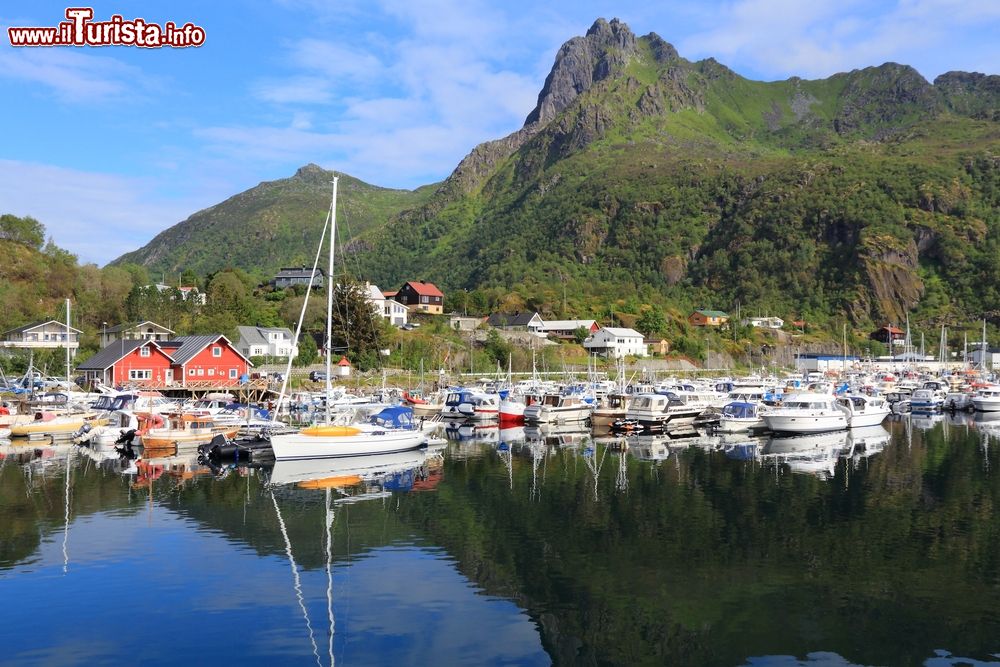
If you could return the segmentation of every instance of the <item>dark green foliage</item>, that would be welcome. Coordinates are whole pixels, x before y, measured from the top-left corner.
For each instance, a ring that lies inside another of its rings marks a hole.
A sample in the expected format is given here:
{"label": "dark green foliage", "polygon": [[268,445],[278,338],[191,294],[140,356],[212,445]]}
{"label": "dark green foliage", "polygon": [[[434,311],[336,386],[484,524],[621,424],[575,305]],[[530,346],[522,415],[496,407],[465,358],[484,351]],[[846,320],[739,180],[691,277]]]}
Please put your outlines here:
{"label": "dark green foliage", "polygon": [[298,346],[298,354],[292,363],[297,367],[303,367],[308,366],[316,362],[319,358],[317,347],[313,337],[309,335],[304,335],[299,337]]}
{"label": "dark green foliage", "polygon": [[22,244],[34,249],[40,250],[45,239],[45,228],[39,221],[29,216],[20,217],[9,214],[2,214],[0,218],[0,239],[4,239]]}

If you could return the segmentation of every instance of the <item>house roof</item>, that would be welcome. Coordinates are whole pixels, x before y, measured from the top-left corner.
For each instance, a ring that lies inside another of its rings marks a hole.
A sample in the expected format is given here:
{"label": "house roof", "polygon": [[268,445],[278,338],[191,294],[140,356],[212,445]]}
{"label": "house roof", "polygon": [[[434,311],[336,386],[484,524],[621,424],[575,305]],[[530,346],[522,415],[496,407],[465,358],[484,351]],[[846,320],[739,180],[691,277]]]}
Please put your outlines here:
{"label": "house roof", "polygon": [[380,289],[376,286],[367,282],[366,288],[369,299],[373,301],[383,301],[386,297]]}
{"label": "house roof", "polygon": [[694,312],[700,314],[706,317],[720,317],[729,318],[728,314],[722,311],[716,310],[698,309]]}
{"label": "house roof", "polygon": [[581,319],[577,320],[564,320],[544,321],[542,328],[544,330],[572,330],[580,327],[589,328],[596,324],[596,321],[592,319],[586,320]]}
{"label": "house roof", "polygon": [[634,337],[643,338],[642,334],[635,330],[630,328],[604,327],[600,332],[606,332],[612,336],[619,337]]}
{"label": "house roof", "polygon": [[424,281],[407,281],[404,286],[409,285],[419,296],[433,296],[444,297],[443,293],[432,283]]}
{"label": "house roof", "polygon": [[[111,343],[77,366],[77,370],[104,370],[111,367],[118,361],[135,350],[145,345],[151,345],[160,349],[160,347],[156,342],[147,340],[129,340],[123,339]],[[168,353],[161,349],[164,354],[169,357]]]}
{"label": "house roof", "polygon": [[395,297],[398,293],[398,290],[386,290],[388,291],[383,291],[382,294],[385,298],[391,298]]}
{"label": "house roof", "polygon": [[491,314],[487,320],[487,324],[494,327],[526,326],[533,319],[538,316],[537,312],[531,311],[532,312],[498,313]]}
{"label": "house roof", "polygon": [[224,340],[238,355],[249,363],[251,362],[224,336],[217,334],[204,335],[182,336],[161,344],[168,352],[176,364],[184,365],[208,346],[220,340]]}
{"label": "house roof", "polygon": [[[281,268],[274,278],[310,278],[313,274],[310,268],[306,267],[291,267],[287,268]],[[322,268],[317,267],[315,271],[318,276],[326,276]]]}
{"label": "house roof", "polygon": [[884,330],[894,335],[904,335],[904,331],[896,327],[892,326],[884,326],[874,332],[877,333]]}
{"label": "house roof", "polygon": [[[35,322],[3,332],[4,335],[15,333],[21,333],[53,322],[60,325],[61,328],[65,329],[66,327],[65,323],[62,323],[57,320],[51,319],[47,320]],[[82,333],[81,331],[70,326],[69,329],[77,333]]]}
{"label": "house roof", "polygon": [[240,335],[240,342],[249,345],[269,345],[270,341],[267,339],[266,334],[276,332],[284,334],[289,339],[293,338],[291,332],[288,328],[272,327],[244,326],[238,326],[237,328]]}
{"label": "house roof", "polygon": [[163,326],[151,321],[143,321],[136,323],[126,323],[104,328],[103,331],[107,333],[116,333],[133,330],[146,325],[152,325],[157,327],[164,331],[173,334],[173,331]]}

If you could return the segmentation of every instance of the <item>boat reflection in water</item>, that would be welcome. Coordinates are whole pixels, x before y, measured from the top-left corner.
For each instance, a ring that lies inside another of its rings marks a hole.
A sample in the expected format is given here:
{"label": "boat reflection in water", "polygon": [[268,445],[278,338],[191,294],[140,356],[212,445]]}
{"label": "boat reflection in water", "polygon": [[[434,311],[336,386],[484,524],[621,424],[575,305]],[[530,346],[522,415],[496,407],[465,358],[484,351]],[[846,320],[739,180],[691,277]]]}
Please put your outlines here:
{"label": "boat reflection in water", "polygon": [[579,423],[557,424],[546,424],[525,426],[523,430],[525,440],[531,442],[542,443],[547,446],[563,448],[574,448],[590,444],[592,439],[590,430]]}
{"label": "boat reflection in water", "polygon": [[834,431],[832,432],[794,436],[773,436],[764,448],[763,459],[778,463],[784,463],[794,472],[812,474],[824,479],[834,476],[837,459],[841,452],[848,449],[848,431]]}
{"label": "boat reflection in water", "polygon": [[423,490],[427,490],[432,470],[440,471],[440,454],[428,454],[426,448],[394,453],[345,457],[335,459],[276,461],[271,471],[269,483],[276,486],[294,485],[301,489],[334,489],[345,495],[336,502],[347,502],[388,496],[394,491],[407,491],[418,486]]}
{"label": "boat reflection in water", "polygon": [[669,458],[671,454],[671,447],[672,440],[668,435],[662,434],[656,435],[641,435],[629,436],[626,440],[629,454],[637,460],[657,462],[665,460]]}

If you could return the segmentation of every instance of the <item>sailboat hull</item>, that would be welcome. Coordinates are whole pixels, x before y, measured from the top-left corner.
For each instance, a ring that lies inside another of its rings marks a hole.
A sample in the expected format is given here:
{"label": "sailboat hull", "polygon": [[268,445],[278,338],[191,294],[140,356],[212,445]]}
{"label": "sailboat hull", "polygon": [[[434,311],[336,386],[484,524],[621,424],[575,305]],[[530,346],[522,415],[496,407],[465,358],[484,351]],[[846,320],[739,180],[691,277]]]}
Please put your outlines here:
{"label": "sailboat hull", "polygon": [[419,431],[402,430],[404,431],[364,431],[353,435],[331,436],[317,436],[300,433],[296,433],[271,436],[271,443],[276,461],[334,458],[375,454],[384,454],[400,452],[416,449],[424,445],[426,441],[425,435]]}

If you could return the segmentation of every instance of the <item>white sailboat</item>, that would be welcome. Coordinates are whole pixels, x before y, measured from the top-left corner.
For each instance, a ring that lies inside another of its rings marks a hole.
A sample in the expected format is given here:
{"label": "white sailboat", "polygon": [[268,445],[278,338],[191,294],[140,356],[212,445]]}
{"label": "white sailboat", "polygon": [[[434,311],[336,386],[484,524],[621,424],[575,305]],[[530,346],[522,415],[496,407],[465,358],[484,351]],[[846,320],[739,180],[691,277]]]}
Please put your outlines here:
{"label": "white sailboat", "polygon": [[[326,400],[326,422],[312,425],[298,432],[287,434],[273,434],[270,439],[276,461],[313,459],[391,453],[415,449],[426,444],[426,436],[414,426],[410,408],[387,408],[371,418],[369,423],[335,424],[331,418],[331,401]],[[331,396],[332,313],[333,305],[337,186],[339,178],[333,177],[331,206],[328,218],[330,230],[329,254],[327,280],[326,397]]]}

